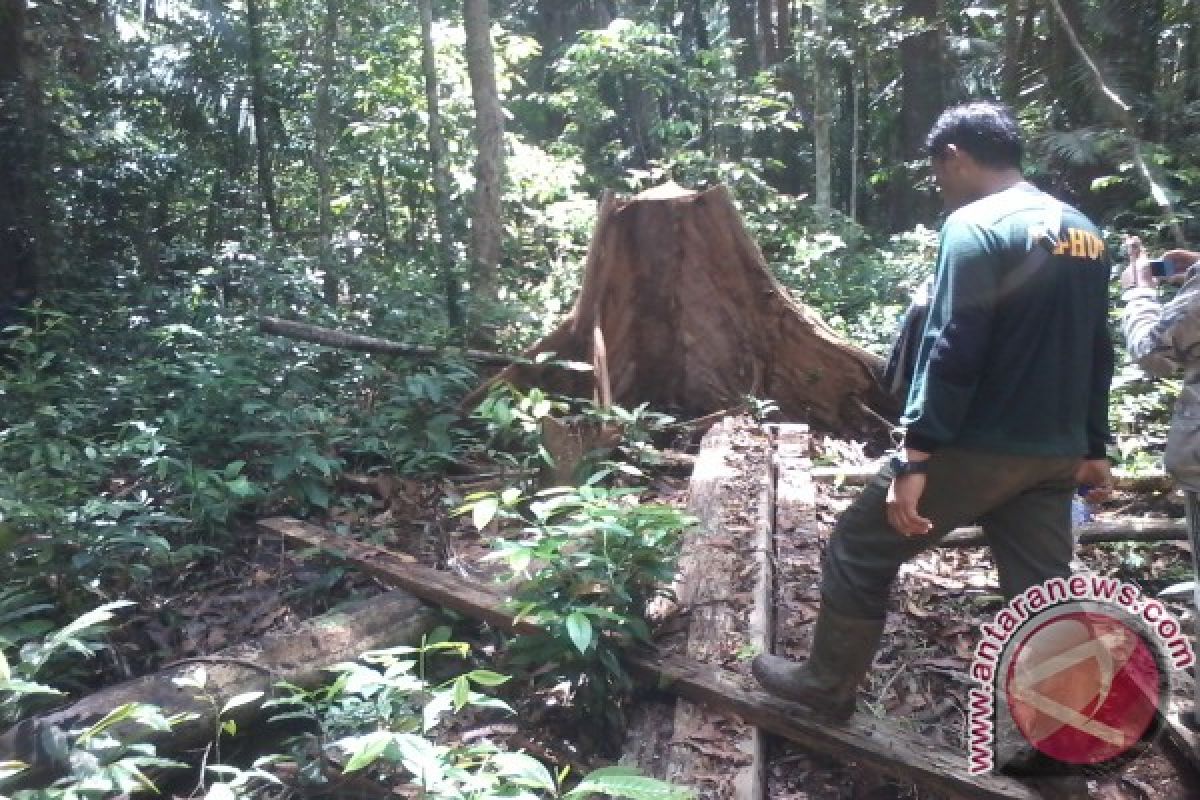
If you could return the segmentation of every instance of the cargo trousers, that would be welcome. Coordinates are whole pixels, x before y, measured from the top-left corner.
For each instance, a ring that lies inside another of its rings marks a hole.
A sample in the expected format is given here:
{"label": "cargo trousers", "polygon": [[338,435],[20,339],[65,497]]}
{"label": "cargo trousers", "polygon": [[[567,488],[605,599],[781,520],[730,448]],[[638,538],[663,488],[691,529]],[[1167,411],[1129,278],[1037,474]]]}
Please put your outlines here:
{"label": "cargo trousers", "polygon": [[845,616],[881,620],[886,613],[891,587],[901,565],[932,546],[957,527],[981,524],[998,570],[1001,590],[1007,599],[1049,578],[1069,575],[1073,551],[1070,511],[1080,457],[1042,457],[1010,455],[945,446],[933,454],[929,464],[925,491],[918,505],[919,512],[933,523],[929,534],[907,537],[893,529],[886,518],[886,498],[894,474],[886,464],[838,519],[824,556],[821,589],[823,601]]}

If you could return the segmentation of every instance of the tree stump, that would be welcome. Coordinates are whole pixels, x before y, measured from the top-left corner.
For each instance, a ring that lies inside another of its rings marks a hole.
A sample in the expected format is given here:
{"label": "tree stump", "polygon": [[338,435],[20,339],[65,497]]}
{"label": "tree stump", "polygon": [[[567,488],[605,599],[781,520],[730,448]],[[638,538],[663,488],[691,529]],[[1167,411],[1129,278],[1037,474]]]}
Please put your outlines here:
{"label": "tree stump", "polygon": [[878,381],[882,360],[840,338],[813,310],[795,302],[769,272],[760,250],[746,230],[727,189],[721,186],[698,193],[670,183],[625,200],[607,191],[602,198],[575,308],[560,326],[523,354],[530,360],[543,353],[596,365],[594,376],[526,362],[509,367],[470,394],[463,405],[472,408],[496,380],[522,387],[535,386],[573,396],[590,396],[595,388],[603,399],[628,407],[647,402],[653,407],[700,415],[735,406],[747,395],[773,400],[785,418],[806,421],[845,435],[881,432],[898,409]]}

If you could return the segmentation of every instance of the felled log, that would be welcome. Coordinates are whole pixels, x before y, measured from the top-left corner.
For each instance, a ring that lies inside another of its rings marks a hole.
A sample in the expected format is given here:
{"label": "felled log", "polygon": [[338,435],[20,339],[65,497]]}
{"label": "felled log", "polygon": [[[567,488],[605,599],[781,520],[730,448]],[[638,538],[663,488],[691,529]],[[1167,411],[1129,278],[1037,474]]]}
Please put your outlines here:
{"label": "felled log", "polygon": [[[1003,776],[966,774],[964,756],[912,735],[897,725],[859,715],[837,727],[814,718],[804,707],[779,700],[764,693],[743,688],[739,675],[685,658],[660,659],[651,654],[626,653],[625,662],[642,681],[722,712],[730,713],[769,732],[797,742],[809,750],[855,763],[900,780],[925,785],[946,797],[967,800],[1033,800],[1038,796],[1018,781]],[[304,522],[283,517],[258,521],[259,528],[299,544],[326,548],[366,572],[421,597],[506,631],[521,632],[538,630],[527,620],[517,621],[501,596],[489,589],[429,568],[396,560],[389,551],[364,543],[351,541]]]}
{"label": "felled log", "polygon": [[260,319],[259,326],[262,332],[322,345],[333,348],[364,352],[406,356],[432,360],[454,354],[485,365],[504,366],[514,364],[515,357],[492,352],[469,349],[443,348],[402,343],[375,337],[348,333],[315,325],[265,316]]}
{"label": "felled log", "polygon": [[[217,713],[232,697],[256,691],[269,698],[276,683],[285,681],[304,688],[315,688],[330,680],[325,668],[341,662],[354,661],[363,651],[416,642],[436,625],[441,615],[405,591],[394,591],[300,623],[291,630],[268,635],[256,642],[240,644],[205,657],[186,659],[147,676],[97,691],[64,708],[24,721],[0,736],[0,761],[17,760],[34,765],[14,778],[23,786],[52,779],[63,769],[35,750],[44,730],[54,727],[65,731],[88,726],[124,704],[139,703],[158,706],[166,716],[184,713],[196,715],[166,732],[148,732],[143,728],[120,724],[112,730],[118,738],[155,743],[160,754],[178,753],[210,742],[217,725]],[[241,728],[262,714],[259,701],[233,709],[221,719],[233,719]],[[203,689],[178,685],[178,679],[196,679],[201,670],[204,674]]]}
{"label": "felled log", "polygon": [[[767,649],[770,636],[767,623],[771,604],[769,551],[771,502],[770,443],[760,427],[745,417],[722,420],[704,436],[691,479],[688,511],[699,523],[685,535],[674,593],[679,604],[688,611],[685,635],[670,643],[689,660],[716,666],[729,661],[738,646],[759,652]],[[638,703],[631,716],[622,762],[634,765],[656,777],[686,785],[694,775],[712,775],[712,780],[696,787],[701,800],[754,800],[765,797],[765,737],[760,729],[738,721],[728,721],[720,711],[688,700],[657,696]],[[714,731],[719,731],[720,742],[712,742]]]}
{"label": "felled log", "polygon": [[882,369],[881,359],[841,339],[814,311],[795,302],[769,271],[759,248],[745,228],[728,190],[721,186],[698,193],[670,184],[629,199],[606,193],[601,200],[579,294],[567,320],[524,353],[526,363],[514,364],[467,396],[463,404],[467,409],[482,400],[493,381],[506,381],[521,387],[536,386],[575,397],[593,394],[593,374],[549,369],[533,361],[539,355],[554,352],[558,358],[594,364],[600,347],[613,402],[628,408],[642,403],[701,416],[736,405],[747,395],[773,400],[786,418],[804,420],[847,435],[882,432],[897,409],[876,378]]}

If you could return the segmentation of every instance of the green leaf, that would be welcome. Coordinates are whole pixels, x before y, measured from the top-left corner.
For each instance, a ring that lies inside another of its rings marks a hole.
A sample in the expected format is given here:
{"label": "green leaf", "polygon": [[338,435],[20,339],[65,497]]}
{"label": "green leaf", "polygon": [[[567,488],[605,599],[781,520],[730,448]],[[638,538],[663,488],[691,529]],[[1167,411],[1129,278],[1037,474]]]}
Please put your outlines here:
{"label": "green leaf", "polygon": [[581,654],[585,654],[593,638],[593,631],[591,622],[585,613],[576,611],[568,615],[565,622],[568,634],[575,646]]}
{"label": "green leaf", "polygon": [[495,516],[499,508],[499,499],[494,496],[489,496],[481,499],[475,505],[472,510],[472,521],[477,530],[483,530],[492,520]]}
{"label": "green leaf", "polygon": [[348,751],[351,756],[344,768],[345,773],[353,772],[368,766],[380,757],[392,741],[392,733],[385,731],[378,731],[359,737],[355,737],[339,742],[339,746]]}
{"label": "green leaf", "polygon": [[453,693],[455,711],[461,710],[470,700],[470,686],[469,682],[465,676],[460,676],[454,680]]}
{"label": "green leaf", "polygon": [[502,685],[510,680],[509,676],[486,670],[478,669],[470,672],[466,677],[471,681],[479,685],[492,687]]}
{"label": "green leaf", "polygon": [[693,789],[677,786],[652,778],[639,775],[627,768],[619,767],[597,769],[585,777],[577,787],[563,796],[563,800],[580,800],[591,794],[601,794],[613,797],[622,797],[631,800],[691,800],[696,796]]}
{"label": "green leaf", "polygon": [[12,676],[10,667],[6,658],[4,655],[2,650],[0,650],[0,684],[6,684],[10,681]]}
{"label": "green leaf", "polygon": [[492,763],[498,772],[519,785],[554,792],[556,787],[553,777],[547,768],[537,760],[525,753],[501,752],[492,756]]}
{"label": "green leaf", "polygon": [[0,781],[6,780],[28,768],[28,765],[23,762],[17,761],[0,761]]}
{"label": "green leaf", "polygon": [[264,692],[260,691],[254,691],[239,694],[231,698],[225,704],[220,711],[219,716],[223,716],[230,711],[253,702],[264,696]]}

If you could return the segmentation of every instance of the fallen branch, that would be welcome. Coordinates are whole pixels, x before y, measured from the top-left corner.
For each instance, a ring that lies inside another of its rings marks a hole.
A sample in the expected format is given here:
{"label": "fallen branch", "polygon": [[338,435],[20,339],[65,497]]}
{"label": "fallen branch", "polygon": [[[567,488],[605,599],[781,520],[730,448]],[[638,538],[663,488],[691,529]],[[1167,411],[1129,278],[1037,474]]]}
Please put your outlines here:
{"label": "fallen branch", "polygon": [[[121,740],[153,742],[161,755],[202,746],[211,740],[218,723],[217,713],[233,697],[257,691],[269,698],[276,683],[284,681],[303,688],[313,688],[329,681],[328,666],[355,659],[364,651],[415,642],[438,623],[440,615],[408,593],[395,591],[301,623],[289,631],[269,635],[256,642],[241,644],[208,656],[185,659],[152,674],[94,692],[69,706],[20,723],[0,736],[0,761],[19,760],[33,765],[9,782],[0,782],[0,790],[7,792],[17,786],[43,785],[67,768],[33,749],[42,738],[40,732],[52,727],[67,731],[88,726],[117,708],[132,702],[158,706],[166,716],[189,713],[195,716],[166,732],[149,732],[122,722],[109,731]],[[263,714],[259,702],[242,705],[222,716],[220,721],[233,719],[241,728]],[[203,670],[203,688],[179,686],[178,679],[196,679]]]}
{"label": "fallen branch", "polygon": [[[864,466],[815,467],[810,471],[815,481],[825,483],[838,483],[850,486],[864,485],[879,472],[879,466],[868,465]],[[1138,492],[1170,491],[1175,487],[1172,479],[1164,473],[1157,472],[1134,474],[1118,470],[1114,474],[1114,488],[1121,491]]]}
{"label": "fallen branch", "polygon": [[[1167,541],[1188,541],[1188,533],[1185,520],[1166,520],[1121,519],[1087,523],[1079,527],[1078,543],[1084,544],[1127,542],[1149,543]],[[988,544],[981,528],[968,527],[953,531],[940,542],[940,547],[959,548],[982,546]]]}
{"label": "fallen branch", "polygon": [[260,319],[259,327],[262,332],[314,343],[337,349],[415,357],[425,359],[439,359],[454,355],[486,365],[506,366],[519,362],[520,358],[492,352],[468,349],[446,348],[409,344],[363,335],[347,333],[314,325],[266,316]]}
{"label": "fallen branch", "polygon": [[[947,797],[968,800],[1034,800],[1038,795],[1012,778],[991,775],[973,776],[965,773],[965,757],[913,736],[887,721],[857,716],[843,726],[830,725],[812,717],[803,707],[737,685],[740,678],[734,673],[685,659],[659,659],[646,654],[628,653],[625,662],[647,683],[699,703],[738,716],[767,731],[799,743],[810,750],[857,763],[894,778],[927,786]],[[398,560],[387,550],[338,536],[308,523],[286,518],[259,520],[259,529],[299,544],[326,548],[371,575],[408,590],[422,598],[507,631],[532,632],[538,629],[527,621],[517,621],[501,597],[493,591],[439,571]]]}

